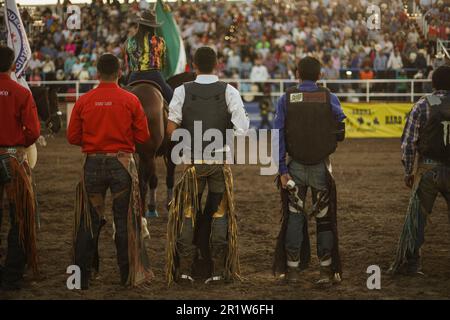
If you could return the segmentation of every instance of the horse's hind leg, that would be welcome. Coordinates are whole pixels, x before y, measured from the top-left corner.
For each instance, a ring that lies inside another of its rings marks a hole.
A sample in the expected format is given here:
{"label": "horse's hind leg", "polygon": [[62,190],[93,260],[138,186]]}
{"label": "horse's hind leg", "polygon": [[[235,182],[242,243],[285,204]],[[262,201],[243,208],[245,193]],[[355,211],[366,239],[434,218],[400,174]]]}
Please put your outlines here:
{"label": "horse's hind leg", "polygon": [[147,167],[147,161],[141,157],[139,161],[139,184],[141,197],[142,207],[144,212],[146,213],[146,202],[148,187],[149,175],[149,171]]}
{"label": "horse's hind leg", "polygon": [[166,153],[165,162],[167,175],[166,176],[167,196],[166,204],[167,208],[168,208],[173,196],[173,189],[175,181],[175,170],[176,166],[173,162],[171,158],[171,149],[173,148],[169,148],[169,150],[167,154]]}
{"label": "horse's hind leg", "polygon": [[[156,173],[156,169],[155,156],[154,152],[148,152],[140,161],[139,171],[140,183],[140,188],[145,217],[149,218],[158,216],[156,208],[156,191],[158,180]],[[146,201],[148,188],[150,188],[150,195],[149,200],[148,207],[146,207]]]}
{"label": "horse's hind leg", "polygon": [[149,163],[149,169],[150,171],[148,185],[149,183],[150,193],[148,211],[146,215],[148,217],[158,217],[158,213],[156,207],[156,191],[158,183],[158,178],[156,174],[156,170],[155,159],[154,157]]}

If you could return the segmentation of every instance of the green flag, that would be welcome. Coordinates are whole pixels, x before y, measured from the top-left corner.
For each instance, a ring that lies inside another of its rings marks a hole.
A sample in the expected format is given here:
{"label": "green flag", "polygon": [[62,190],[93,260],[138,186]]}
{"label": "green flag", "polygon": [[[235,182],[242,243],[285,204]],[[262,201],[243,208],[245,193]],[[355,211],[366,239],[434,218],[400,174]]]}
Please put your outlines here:
{"label": "green flag", "polygon": [[163,75],[166,79],[174,75],[184,72],[186,64],[186,55],[183,41],[178,27],[168,5],[164,5],[161,0],[157,0],[156,7],[155,9],[158,22],[162,22],[163,23],[161,27],[157,29],[158,35],[164,38],[167,50],[166,59],[164,67],[162,71]]}

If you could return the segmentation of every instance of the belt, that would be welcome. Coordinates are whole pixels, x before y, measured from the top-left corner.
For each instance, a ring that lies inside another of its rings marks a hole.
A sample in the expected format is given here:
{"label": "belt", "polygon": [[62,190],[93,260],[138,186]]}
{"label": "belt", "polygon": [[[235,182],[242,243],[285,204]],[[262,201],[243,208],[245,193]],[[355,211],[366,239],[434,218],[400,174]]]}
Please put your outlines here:
{"label": "belt", "polygon": [[14,155],[18,153],[19,151],[24,149],[24,147],[20,146],[16,147],[0,147],[0,154],[7,154]]}
{"label": "belt", "polygon": [[88,152],[87,157],[120,157],[129,156],[133,154],[130,152],[118,151],[120,152],[112,153],[89,153]]}
{"label": "belt", "polygon": [[423,158],[422,161],[423,164],[434,165],[445,165],[444,163],[431,159],[427,158]]}
{"label": "belt", "polygon": [[229,163],[225,160],[194,160],[192,161],[194,165],[206,164],[209,165],[216,165],[227,164]]}

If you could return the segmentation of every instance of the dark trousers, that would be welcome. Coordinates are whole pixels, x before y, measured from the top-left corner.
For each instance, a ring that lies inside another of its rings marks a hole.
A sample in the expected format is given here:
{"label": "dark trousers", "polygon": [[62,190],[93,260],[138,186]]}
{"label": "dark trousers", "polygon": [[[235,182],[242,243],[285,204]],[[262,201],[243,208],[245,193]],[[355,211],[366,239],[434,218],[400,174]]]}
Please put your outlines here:
{"label": "dark trousers", "polygon": [[438,193],[441,193],[447,203],[448,209],[450,215],[450,167],[441,165],[439,165],[423,174],[417,190],[421,205],[418,224],[418,235],[415,246],[414,252],[408,252],[407,254],[408,264],[413,265],[420,263],[420,249],[425,240],[425,232],[426,216],[431,213]]}
{"label": "dark trousers", "polygon": [[151,70],[153,71],[137,72],[132,72],[129,79],[129,83],[140,80],[148,80],[156,82],[161,88],[162,92],[162,94],[167,103],[169,103],[172,99],[173,95],[173,91],[172,89],[166,82],[159,71],[155,70]]}
{"label": "dark trousers", "polygon": [[84,227],[84,217],[81,218],[80,226],[77,236],[75,248],[75,263],[81,268],[82,276],[82,286],[87,288],[96,248],[95,237],[96,233],[99,228],[100,220],[103,214],[106,191],[110,188],[113,199],[113,214],[116,232],[115,235],[115,242],[117,253],[117,259],[120,271],[121,283],[125,285],[129,271],[128,246],[127,219],[130,199],[131,187],[131,178],[128,172],[119,161],[116,157],[102,156],[89,156],[86,160],[84,171],[85,186],[91,208],[90,212],[92,233]]}
{"label": "dark trousers", "polygon": [[[9,230],[7,242],[7,251],[5,263],[1,273],[1,281],[3,285],[15,285],[22,280],[26,264],[26,255],[19,238],[19,227],[16,220],[16,215],[14,203],[9,203],[10,228]],[[0,228],[3,218],[3,211],[2,202],[0,199]],[[0,197],[3,197],[3,192],[4,186],[0,184]]]}

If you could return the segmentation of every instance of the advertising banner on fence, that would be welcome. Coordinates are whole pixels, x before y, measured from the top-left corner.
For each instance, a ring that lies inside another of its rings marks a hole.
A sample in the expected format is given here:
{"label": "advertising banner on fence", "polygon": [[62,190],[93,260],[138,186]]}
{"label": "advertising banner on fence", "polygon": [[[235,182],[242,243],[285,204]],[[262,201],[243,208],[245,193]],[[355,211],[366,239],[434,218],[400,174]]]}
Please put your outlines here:
{"label": "advertising banner on fence", "polygon": [[408,115],[412,107],[412,103],[343,103],[343,110],[347,117],[346,122],[346,138],[392,138],[401,137],[404,126]]}

